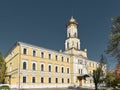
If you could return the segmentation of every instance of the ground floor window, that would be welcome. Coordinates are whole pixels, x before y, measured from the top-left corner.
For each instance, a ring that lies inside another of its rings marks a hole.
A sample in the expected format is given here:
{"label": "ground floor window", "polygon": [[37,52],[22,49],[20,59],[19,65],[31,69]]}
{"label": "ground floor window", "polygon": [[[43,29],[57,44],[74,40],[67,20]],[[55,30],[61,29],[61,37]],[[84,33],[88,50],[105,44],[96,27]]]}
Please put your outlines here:
{"label": "ground floor window", "polygon": [[64,83],[64,79],[62,77],[62,83]]}
{"label": "ground floor window", "polygon": [[44,83],[44,79],[45,78],[41,77],[41,83]]}
{"label": "ground floor window", "polygon": [[58,83],[58,78],[56,78],[56,83]]}
{"label": "ground floor window", "polygon": [[32,77],[32,83],[35,83],[36,82],[35,77]]}
{"label": "ground floor window", "polygon": [[48,82],[51,83],[51,78],[48,78]]}
{"label": "ground floor window", "polygon": [[26,76],[23,76],[23,83],[26,83]]}

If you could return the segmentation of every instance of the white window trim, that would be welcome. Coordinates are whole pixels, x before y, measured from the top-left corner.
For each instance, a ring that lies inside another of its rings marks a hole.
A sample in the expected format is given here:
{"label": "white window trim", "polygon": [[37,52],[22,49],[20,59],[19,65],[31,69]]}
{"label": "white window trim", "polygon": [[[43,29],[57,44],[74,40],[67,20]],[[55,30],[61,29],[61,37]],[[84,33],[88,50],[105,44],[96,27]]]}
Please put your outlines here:
{"label": "white window trim", "polygon": [[28,60],[24,60],[26,59],[22,60],[22,70],[23,68],[23,62],[26,62],[26,71],[28,68]]}
{"label": "white window trim", "polygon": [[31,70],[33,70],[33,64],[34,62],[36,67],[35,68],[35,72],[37,69],[37,65],[36,61],[32,61]]}
{"label": "white window trim", "polygon": [[27,50],[26,55],[28,55],[28,48],[26,47],[22,47],[22,54],[25,54],[23,52],[25,48]]}
{"label": "white window trim", "polygon": [[26,77],[26,84],[28,80],[27,81],[27,76],[25,75],[23,76],[22,77],[22,84],[23,82],[23,77]]}

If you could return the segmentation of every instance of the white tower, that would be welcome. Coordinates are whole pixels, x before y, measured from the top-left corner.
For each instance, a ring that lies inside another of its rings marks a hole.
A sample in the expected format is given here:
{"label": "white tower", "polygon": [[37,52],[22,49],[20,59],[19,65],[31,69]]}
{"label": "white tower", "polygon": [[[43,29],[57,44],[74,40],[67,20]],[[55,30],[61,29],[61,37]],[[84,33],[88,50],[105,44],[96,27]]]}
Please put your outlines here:
{"label": "white tower", "polygon": [[74,18],[72,16],[67,25],[67,39],[65,41],[65,50],[69,50],[75,48],[73,49],[80,50],[80,38],[79,40],[78,35],[77,28],[78,24]]}
{"label": "white tower", "polygon": [[72,16],[71,18],[67,24],[67,39],[65,41],[65,51],[64,52],[66,53],[75,55],[85,57],[86,59],[87,55],[87,51],[86,48],[83,52],[80,48],[80,39],[78,37],[78,32],[77,28],[78,24],[74,18]]}

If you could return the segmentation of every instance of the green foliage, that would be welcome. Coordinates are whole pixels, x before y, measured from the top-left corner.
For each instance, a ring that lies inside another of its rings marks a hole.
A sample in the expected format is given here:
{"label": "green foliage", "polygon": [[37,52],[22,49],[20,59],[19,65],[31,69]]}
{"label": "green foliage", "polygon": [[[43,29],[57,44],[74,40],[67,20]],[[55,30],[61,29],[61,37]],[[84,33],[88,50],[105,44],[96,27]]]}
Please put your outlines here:
{"label": "green foliage", "polygon": [[9,86],[4,85],[6,86],[2,86],[1,85],[0,90],[10,90]]}
{"label": "green foliage", "polygon": [[3,83],[3,85],[5,81],[6,69],[6,64],[4,60],[1,52],[0,53],[0,83]]}
{"label": "green foliage", "polygon": [[103,69],[102,69],[105,64],[105,62],[104,64],[105,59],[102,54],[99,64],[99,67],[95,70],[93,70],[93,77],[92,75],[94,82],[95,86],[95,90],[98,90],[98,84],[102,83],[104,79],[103,76],[104,76]]}
{"label": "green foliage", "polygon": [[112,20],[113,24],[111,33],[110,34],[109,42],[107,48],[106,52],[109,54],[110,54],[118,59],[119,63],[120,61],[120,16],[117,17],[113,19]]}

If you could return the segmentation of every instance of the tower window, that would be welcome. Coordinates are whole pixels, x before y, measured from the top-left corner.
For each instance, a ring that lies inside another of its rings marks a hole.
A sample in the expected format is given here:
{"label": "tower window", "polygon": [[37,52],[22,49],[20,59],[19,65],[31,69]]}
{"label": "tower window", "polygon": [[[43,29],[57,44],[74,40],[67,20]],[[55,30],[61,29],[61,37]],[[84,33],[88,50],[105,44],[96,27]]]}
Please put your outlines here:
{"label": "tower window", "polygon": [[67,47],[69,50],[69,42],[67,42]]}
{"label": "tower window", "polygon": [[77,34],[75,32],[74,37],[77,37]]}

